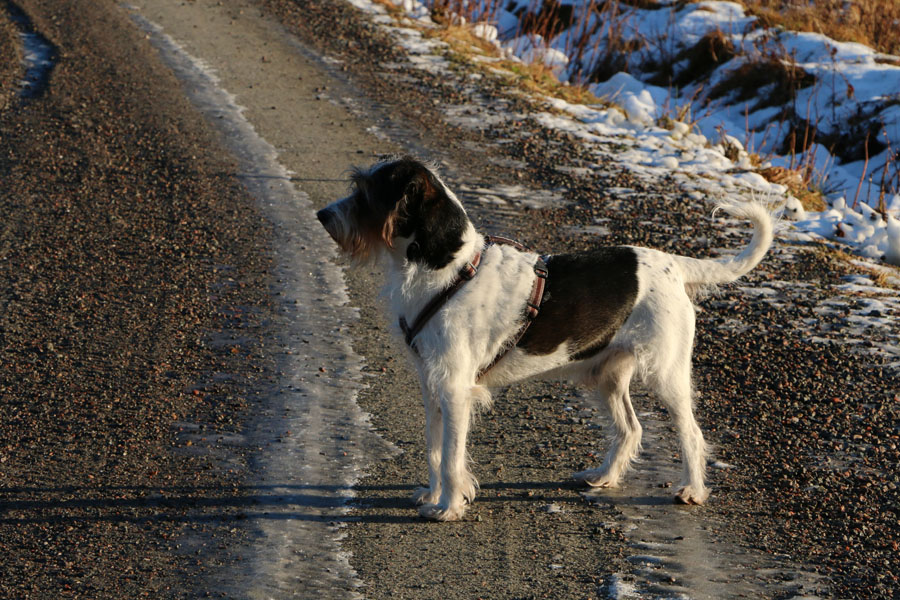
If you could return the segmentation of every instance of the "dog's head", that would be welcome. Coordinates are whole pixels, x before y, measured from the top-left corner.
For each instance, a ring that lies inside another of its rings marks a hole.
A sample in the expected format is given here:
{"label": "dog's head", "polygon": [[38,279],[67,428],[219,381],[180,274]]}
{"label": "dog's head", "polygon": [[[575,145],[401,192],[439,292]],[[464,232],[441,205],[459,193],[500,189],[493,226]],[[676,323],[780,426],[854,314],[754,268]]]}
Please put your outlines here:
{"label": "dog's head", "polygon": [[447,265],[463,244],[463,237],[468,227],[468,219],[460,202],[447,188],[434,171],[422,162],[410,157],[399,157],[380,162],[367,169],[355,169],[351,177],[352,187],[350,194],[319,211],[317,217],[342,250],[356,260],[363,261],[383,250],[433,269],[439,269]]}

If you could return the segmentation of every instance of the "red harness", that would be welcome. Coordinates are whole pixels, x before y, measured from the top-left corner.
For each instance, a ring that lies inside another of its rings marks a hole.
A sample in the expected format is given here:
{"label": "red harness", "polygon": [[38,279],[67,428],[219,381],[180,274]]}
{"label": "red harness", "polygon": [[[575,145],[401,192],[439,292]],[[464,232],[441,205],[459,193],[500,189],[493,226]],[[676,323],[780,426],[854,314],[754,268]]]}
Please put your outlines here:
{"label": "red harness", "polygon": [[[404,317],[399,317],[399,325],[405,336],[406,343],[414,352],[418,353],[414,343],[414,339],[431,318],[470,280],[476,275],[481,261],[483,250],[478,250],[470,261],[464,265],[449,287],[432,298],[420,312],[410,327]],[[540,257],[534,265],[535,278],[529,298],[526,304],[525,320],[518,332],[505,343],[499,354],[485,367],[478,372],[476,379],[477,381],[503,358],[521,339],[532,322],[538,315],[548,273],[544,257]],[[504,244],[511,245],[522,251],[528,251],[525,246],[513,240],[496,236],[485,236],[486,247],[495,244]]]}

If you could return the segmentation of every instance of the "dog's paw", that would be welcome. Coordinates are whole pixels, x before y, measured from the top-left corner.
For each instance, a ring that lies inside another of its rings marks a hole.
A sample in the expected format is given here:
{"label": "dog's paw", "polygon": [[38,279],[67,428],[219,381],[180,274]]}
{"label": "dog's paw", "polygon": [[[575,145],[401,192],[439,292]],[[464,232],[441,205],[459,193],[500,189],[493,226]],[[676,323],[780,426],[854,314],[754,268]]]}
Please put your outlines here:
{"label": "dog's paw", "polygon": [[618,487],[619,479],[611,476],[608,470],[604,469],[592,469],[573,473],[572,477],[577,481],[592,487],[611,488]]}
{"label": "dog's paw", "polygon": [[424,518],[435,521],[456,521],[461,519],[466,511],[464,506],[445,508],[438,504],[425,504],[419,507],[419,514]]}
{"label": "dog's paw", "polygon": [[431,487],[418,487],[412,494],[411,498],[415,505],[418,506],[425,504],[434,504],[438,502],[440,495],[440,491],[432,492]]}
{"label": "dog's paw", "polygon": [[704,487],[697,488],[692,486],[684,486],[678,490],[674,498],[676,503],[688,505],[700,505],[704,504],[710,492]]}

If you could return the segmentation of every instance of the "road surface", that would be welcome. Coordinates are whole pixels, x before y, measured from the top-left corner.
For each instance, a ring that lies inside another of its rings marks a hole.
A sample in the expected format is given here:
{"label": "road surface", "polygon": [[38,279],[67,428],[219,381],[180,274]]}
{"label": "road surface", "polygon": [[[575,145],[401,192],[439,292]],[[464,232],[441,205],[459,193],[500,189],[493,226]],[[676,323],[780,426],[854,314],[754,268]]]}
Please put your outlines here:
{"label": "road surface", "polygon": [[[635,402],[645,427],[645,454],[621,491],[585,495],[568,476],[602,457],[605,420],[586,393],[561,384],[530,383],[498,392],[495,410],[479,418],[470,447],[482,490],[463,523],[437,524],[420,521],[407,498],[423,480],[422,421],[416,382],[378,304],[379,273],[375,267],[346,270],[312,213],[346,191],[348,168],[394,152],[412,152],[439,162],[480,226],[552,252],[591,246],[598,236],[701,256],[743,243],[747,229],[708,217],[708,209],[667,181],[642,181],[610,162],[584,173],[593,156],[574,141],[527,118],[536,105],[491,78],[417,68],[389,31],[345,2],[139,0],[128,4],[24,0],[18,6],[54,50],[47,87],[33,97],[11,94],[0,117],[6,223],[3,232],[3,431],[0,446],[0,594],[4,597],[136,597],[333,598],[850,597],[888,597],[896,584],[896,474],[896,388],[879,360],[850,354],[838,330],[826,346],[806,341],[824,326],[807,318],[825,301],[845,301],[833,290],[850,268],[824,252],[782,244],[745,285],[702,301],[696,363],[699,419],[714,446],[709,506],[689,509],[670,503],[680,466],[665,411],[638,389]],[[10,19],[0,51],[20,56],[23,43]],[[18,75],[2,72],[4,91],[14,89]],[[459,106],[476,115],[474,124],[459,118]]]}

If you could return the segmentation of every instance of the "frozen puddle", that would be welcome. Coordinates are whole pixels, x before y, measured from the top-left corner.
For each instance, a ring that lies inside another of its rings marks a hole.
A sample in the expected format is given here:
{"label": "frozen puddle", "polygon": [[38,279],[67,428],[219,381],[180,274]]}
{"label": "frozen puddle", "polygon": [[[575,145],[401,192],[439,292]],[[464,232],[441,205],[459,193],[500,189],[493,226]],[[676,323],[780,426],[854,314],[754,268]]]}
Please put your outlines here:
{"label": "frozen puddle", "polygon": [[275,149],[255,132],[230,93],[220,88],[216,76],[156,25],[132,11],[132,18],[148,35],[166,63],[182,81],[190,100],[221,132],[239,164],[242,181],[275,227],[276,297],[281,302],[276,324],[280,380],[245,431],[244,444],[260,450],[254,455],[249,486],[260,491],[253,499],[258,508],[247,513],[248,547],[240,549],[242,569],[216,574],[216,592],[240,598],[337,598],[360,597],[355,590],[360,583],[340,546],[340,521],[345,521],[353,485],[361,474],[366,458],[387,450],[386,444],[370,430],[367,417],[354,401],[362,385],[362,359],[355,354],[341,326],[357,320],[356,311],[349,306],[341,270],[333,264],[334,246],[318,223],[306,194],[294,188],[284,167],[279,164]]}
{"label": "frozen puddle", "polygon": [[[675,461],[677,442],[669,420],[642,391],[636,391],[633,398],[644,433],[642,454],[619,490],[590,491],[583,494],[589,503],[612,505],[618,513],[617,520],[604,523],[604,527],[623,532],[627,540],[627,563],[631,566],[626,572],[610,574],[605,585],[606,597],[616,599],[664,599],[725,600],[735,598],[779,597],[789,599],[829,597],[824,580],[816,574],[803,571],[786,557],[759,555],[723,540],[716,532],[717,526],[714,515],[708,509],[675,505],[672,498],[680,477],[680,464]],[[711,471],[733,467],[715,460],[707,467]],[[611,424],[604,415],[598,419],[604,427]],[[713,483],[711,502],[715,503],[715,487]]]}

